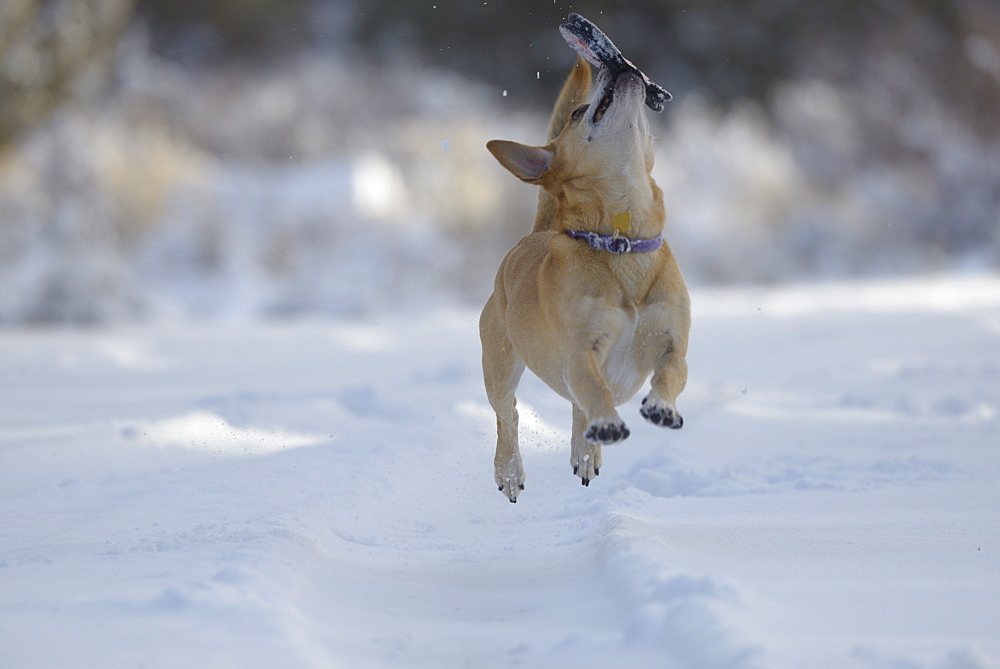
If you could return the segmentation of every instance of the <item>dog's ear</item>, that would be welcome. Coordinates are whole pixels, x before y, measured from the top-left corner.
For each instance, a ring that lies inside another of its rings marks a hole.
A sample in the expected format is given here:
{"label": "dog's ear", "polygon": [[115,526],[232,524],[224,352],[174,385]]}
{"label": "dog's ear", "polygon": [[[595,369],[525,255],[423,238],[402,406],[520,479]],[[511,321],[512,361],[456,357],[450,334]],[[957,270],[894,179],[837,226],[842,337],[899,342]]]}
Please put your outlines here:
{"label": "dog's ear", "polygon": [[487,148],[505,168],[520,179],[529,183],[537,183],[550,168],[554,156],[553,152],[544,147],[533,147],[520,144],[516,142],[501,140],[494,140],[487,143]]}
{"label": "dog's ear", "polygon": [[551,142],[562,132],[570,118],[573,111],[586,101],[589,95],[591,83],[591,69],[586,60],[578,56],[577,60],[565,82],[552,112],[547,132],[547,140]]}

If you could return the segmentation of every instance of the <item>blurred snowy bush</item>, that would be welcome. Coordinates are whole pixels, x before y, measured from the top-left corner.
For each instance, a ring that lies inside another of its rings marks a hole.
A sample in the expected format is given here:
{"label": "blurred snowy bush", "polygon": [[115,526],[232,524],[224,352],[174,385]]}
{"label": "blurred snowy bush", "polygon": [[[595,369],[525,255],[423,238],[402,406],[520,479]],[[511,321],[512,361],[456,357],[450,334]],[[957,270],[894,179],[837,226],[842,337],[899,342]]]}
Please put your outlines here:
{"label": "blurred snowy bush", "polygon": [[[936,98],[918,75],[907,81],[903,73],[892,73],[883,81],[867,81],[857,88],[839,89],[819,80],[790,82],[776,89],[769,116],[757,103],[745,101],[723,114],[695,94],[678,103],[657,146],[657,163],[653,173],[666,196],[670,239],[687,274],[707,282],[759,281],[995,268],[1000,264],[1000,136],[986,141],[949,112],[948,101]],[[886,146],[871,147],[873,136]]]}
{"label": "blurred snowy bush", "polygon": [[133,0],[4,0],[0,5],[0,150],[24,129],[35,126],[63,101],[99,82],[132,13]]}
{"label": "blurred snowy bush", "polygon": [[488,289],[485,271],[531,222],[531,197],[489,160],[484,145],[496,128],[532,128],[534,118],[503,118],[485,100],[491,93],[441,71],[375,70],[318,52],[292,57],[265,70],[213,69],[195,74],[151,56],[142,32],[135,32],[121,47],[115,89],[109,96],[67,106],[1,157],[0,170],[0,322],[94,321],[156,315],[287,315],[303,313],[352,313],[482,294]]}
{"label": "blurred snowy bush", "polygon": [[[372,312],[387,308],[422,308],[437,301],[482,300],[491,289],[496,264],[509,246],[530,228],[536,193],[496,165],[483,146],[491,138],[540,143],[547,119],[517,92],[486,87],[411,59],[380,67],[344,50],[297,49],[264,65],[240,61],[188,69],[152,54],[146,32],[135,26],[116,52],[113,84],[99,95],[82,96],[0,153],[0,322],[91,322],[146,317],[245,317]],[[888,58],[844,87],[821,77],[801,77],[775,85],[765,104],[747,100],[722,107],[697,92],[678,97],[654,123],[657,163],[654,174],[666,195],[669,238],[687,275],[695,282],[770,281],[792,278],[944,269],[962,266],[996,267],[1000,256],[1000,139],[970,125],[915,66]],[[1000,83],[1000,57],[992,42],[979,38],[965,44],[977,63]]]}

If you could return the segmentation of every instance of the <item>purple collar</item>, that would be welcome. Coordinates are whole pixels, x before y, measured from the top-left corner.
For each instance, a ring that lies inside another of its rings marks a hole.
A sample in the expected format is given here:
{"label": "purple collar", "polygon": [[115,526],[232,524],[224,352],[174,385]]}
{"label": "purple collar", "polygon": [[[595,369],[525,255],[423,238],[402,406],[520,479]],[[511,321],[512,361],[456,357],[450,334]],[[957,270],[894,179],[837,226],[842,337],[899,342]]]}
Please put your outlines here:
{"label": "purple collar", "polygon": [[581,238],[586,239],[591,249],[605,251],[615,254],[652,252],[657,250],[663,245],[662,234],[650,239],[632,239],[618,235],[611,235],[580,231],[567,230],[566,234],[573,238]]}

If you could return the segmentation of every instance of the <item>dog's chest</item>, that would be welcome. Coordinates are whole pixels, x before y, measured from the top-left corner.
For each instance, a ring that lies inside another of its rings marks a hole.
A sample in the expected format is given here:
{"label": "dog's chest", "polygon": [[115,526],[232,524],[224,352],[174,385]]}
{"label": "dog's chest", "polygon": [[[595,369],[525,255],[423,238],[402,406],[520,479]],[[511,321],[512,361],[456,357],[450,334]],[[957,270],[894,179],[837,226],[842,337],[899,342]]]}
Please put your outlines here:
{"label": "dog's chest", "polygon": [[647,330],[640,315],[626,318],[620,335],[613,343],[608,351],[603,370],[603,376],[617,404],[627,401],[636,393],[651,372],[645,361],[650,357],[643,352],[648,336],[644,334]]}

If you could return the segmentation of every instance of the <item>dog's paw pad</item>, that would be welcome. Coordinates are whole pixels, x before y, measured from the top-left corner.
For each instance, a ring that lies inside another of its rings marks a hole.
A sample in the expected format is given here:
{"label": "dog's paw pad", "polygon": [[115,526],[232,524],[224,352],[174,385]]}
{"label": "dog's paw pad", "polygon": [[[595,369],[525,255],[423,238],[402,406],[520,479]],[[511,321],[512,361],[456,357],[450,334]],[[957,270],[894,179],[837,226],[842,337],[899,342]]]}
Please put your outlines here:
{"label": "dog's paw pad", "polygon": [[629,430],[621,420],[616,422],[612,421],[605,422],[601,421],[594,421],[588,428],[584,436],[588,442],[598,444],[611,444],[626,439],[630,434]]}
{"label": "dog's paw pad", "polygon": [[664,403],[662,404],[655,401],[649,401],[648,397],[642,401],[642,406],[639,411],[645,419],[653,424],[674,429],[680,429],[683,425],[683,418],[671,405]]}

